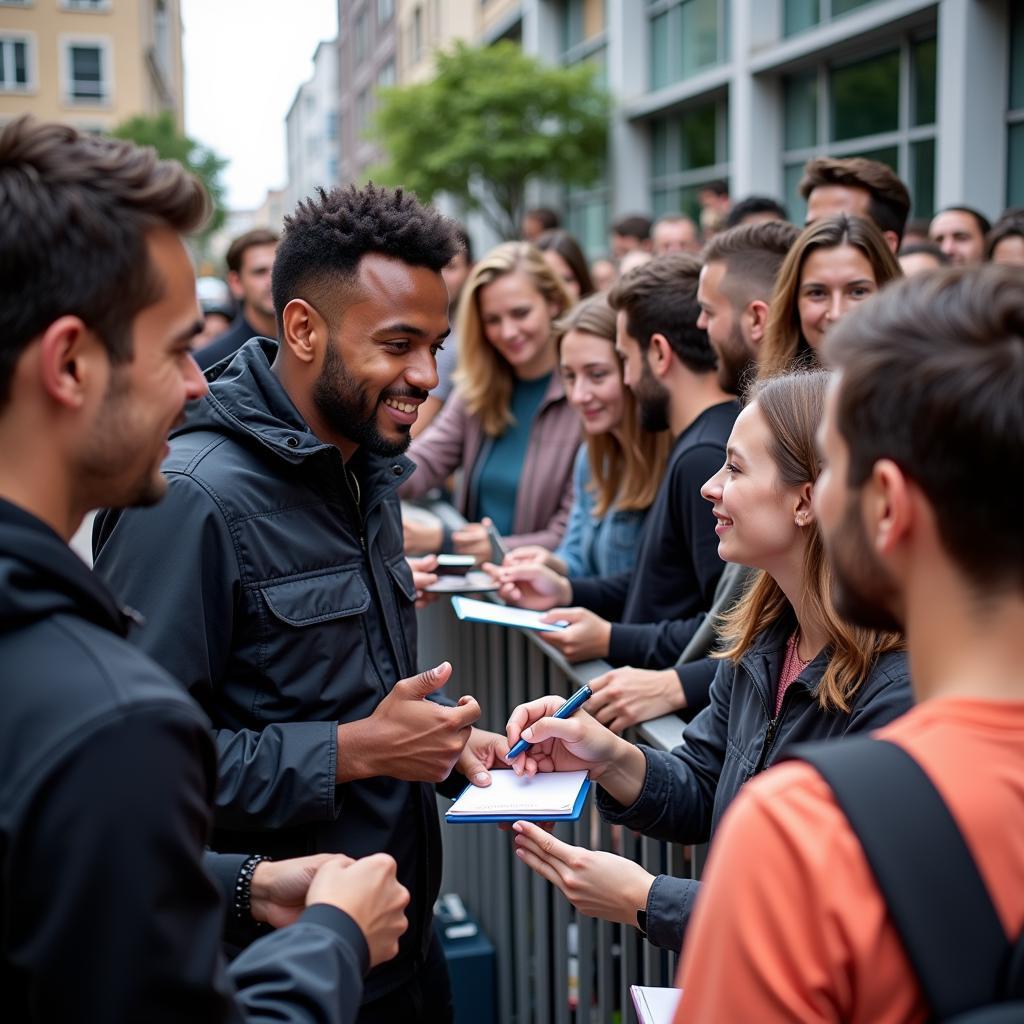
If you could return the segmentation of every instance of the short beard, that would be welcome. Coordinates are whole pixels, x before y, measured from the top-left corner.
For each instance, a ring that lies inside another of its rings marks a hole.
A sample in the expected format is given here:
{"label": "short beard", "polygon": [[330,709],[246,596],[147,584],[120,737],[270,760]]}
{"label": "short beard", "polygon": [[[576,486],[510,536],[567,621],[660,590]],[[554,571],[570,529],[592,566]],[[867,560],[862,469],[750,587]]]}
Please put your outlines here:
{"label": "short beard", "polygon": [[644,358],[640,379],[634,389],[634,396],[638,404],[640,428],[647,432],[656,433],[668,430],[670,426],[671,391],[655,378]]}
{"label": "short beard", "polygon": [[726,345],[716,349],[718,364],[717,375],[720,387],[731,394],[741,395],[751,383],[756,373],[756,361],[750,352],[737,317],[734,322]]}
{"label": "short beard", "polygon": [[[365,389],[349,375],[343,361],[337,352],[335,339],[332,335],[328,340],[320,373],[314,383],[312,397],[317,410],[332,430],[359,446],[384,457],[399,455],[407,449],[411,441],[410,427],[398,425],[404,436],[392,441],[381,433],[377,423],[378,407],[386,396],[383,392],[375,403],[371,401]],[[395,392],[389,397],[403,397]],[[420,391],[414,397],[425,397]],[[403,394],[413,396],[410,391]]]}
{"label": "short beard", "polygon": [[833,600],[839,614],[852,624],[866,629],[885,632],[901,632],[903,628],[893,609],[897,606],[898,590],[868,544],[856,499],[852,496],[848,501],[840,526],[826,540],[826,551],[833,570]]}

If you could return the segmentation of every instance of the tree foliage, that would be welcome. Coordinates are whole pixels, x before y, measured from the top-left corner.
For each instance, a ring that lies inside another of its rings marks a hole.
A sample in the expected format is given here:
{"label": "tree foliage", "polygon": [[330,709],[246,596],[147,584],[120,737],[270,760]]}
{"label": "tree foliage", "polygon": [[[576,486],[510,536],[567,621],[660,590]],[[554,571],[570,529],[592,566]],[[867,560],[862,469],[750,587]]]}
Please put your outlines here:
{"label": "tree foliage", "polygon": [[208,237],[222,225],[225,217],[224,200],[225,189],[220,176],[229,161],[220,157],[211,149],[180,132],[172,114],[166,111],[154,116],[135,116],[116,127],[112,133],[116,137],[128,140],[140,145],[154,147],[161,158],[176,160],[200,178],[210,195],[213,205],[213,214],[199,238],[200,249]]}
{"label": "tree foliage", "polygon": [[412,190],[426,203],[442,191],[459,199],[467,208],[480,211],[502,237],[516,237],[523,211],[525,184],[531,178],[583,186],[593,183],[601,172],[606,152],[608,97],[596,84],[596,67],[584,63],[569,68],[545,66],[508,41],[477,49],[460,43],[452,51],[437,55],[436,76],[426,83],[380,90],[375,136],[389,161],[373,173],[377,180]]}

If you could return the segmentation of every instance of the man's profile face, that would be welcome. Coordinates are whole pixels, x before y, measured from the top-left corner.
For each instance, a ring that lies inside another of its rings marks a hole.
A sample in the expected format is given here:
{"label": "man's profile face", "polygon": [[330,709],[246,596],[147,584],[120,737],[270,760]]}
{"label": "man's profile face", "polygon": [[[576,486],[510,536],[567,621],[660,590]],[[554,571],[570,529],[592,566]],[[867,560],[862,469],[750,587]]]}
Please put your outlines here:
{"label": "man's profile face", "polygon": [[436,353],[448,333],[448,293],[440,273],[373,252],[361,258],[353,301],[338,310],[321,310],[330,331],[319,374],[313,384],[313,401],[320,414],[334,432],[382,456],[402,453],[411,441],[410,429],[417,417],[419,407],[437,384]]}
{"label": "man's profile face", "polygon": [[651,370],[648,359],[650,350],[643,351],[638,341],[629,333],[627,315],[623,309],[617,312],[615,348],[623,364],[623,382],[632,392],[637,402],[641,429],[651,432],[659,432],[669,428],[669,412],[671,397],[669,390],[657,379]]}
{"label": "man's profile face", "polygon": [[271,289],[271,277],[276,247],[273,243],[249,246],[242,254],[240,271],[229,275],[229,281],[233,294],[237,300],[266,317],[271,317],[275,315]]}
{"label": "man's profile face", "polygon": [[731,394],[738,394],[744,380],[751,372],[756,360],[756,355],[753,345],[744,335],[742,316],[737,314],[730,299],[723,290],[728,271],[725,261],[716,260],[708,263],[701,270],[697,295],[702,310],[696,325],[707,331],[709,341],[716,354],[718,364],[717,373],[720,386]]}
{"label": "man's profile face", "polygon": [[853,624],[870,629],[898,632],[903,627],[898,619],[899,588],[873,550],[865,527],[860,490],[852,491],[848,485],[848,448],[836,422],[837,395],[842,379],[834,379],[830,386],[822,422],[818,432],[818,444],[823,466],[814,489],[813,504],[834,578],[833,600],[841,615]]}
{"label": "man's profile face", "polygon": [[808,198],[805,226],[824,218],[835,216],[844,213],[869,219],[870,195],[867,189],[840,185],[829,184],[815,187]]}
{"label": "man's profile face", "polygon": [[195,282],[190,258],[177,234],[169,229],[151,230],[147,238],[147,248],[152,267],[163,284],[161,298],[137,314],[132,324],[133,355],[129,362],[111,366],[105,393],[98,403],[93,421],[85,434],[79,456],[79,469],[96,495],[95,506],[121,507],[154,504],[164,495],[167,485],[160,466],[168,451],[167,436],[182,420],[186,403],[206,394],[207,384],[191,355],[192,340],[203,324],[195,293]]}

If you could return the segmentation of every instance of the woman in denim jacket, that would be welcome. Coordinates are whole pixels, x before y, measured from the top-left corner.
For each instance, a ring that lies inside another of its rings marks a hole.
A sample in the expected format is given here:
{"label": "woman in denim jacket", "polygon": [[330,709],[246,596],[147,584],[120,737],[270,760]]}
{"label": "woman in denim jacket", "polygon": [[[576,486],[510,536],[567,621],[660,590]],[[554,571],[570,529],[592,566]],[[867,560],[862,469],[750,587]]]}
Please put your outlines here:
{"label": "woman in denim jacket", "polygon": [[[822,411],[829,374],[818,370],[773,378],[759,385],[750,404],[739,416],[729,441],[726,464],[701,490],[714,509],[722,558],[760,570],[721,628],[722,650],[708,705],[686,728],[684,743],[670,752],[635,746],[614,734],[583,711],[564,721],[549,717],[562,701],[550,696],[520,707],[511,716],[507,735],[513,743],[525,727],[533,746],[514,764],[517,772],[588,769],[599,786],[599,807],[605,819],[667,842],[700,843],[711,839],[723,813],[747,779],[774,764],[785,745],[875,729],[910,709],[912,698],[901,636],[852,627],[841,619],[833,602],[833,579],[815,520],[810,495],[820,467],[814,438]],[[651,875],[635,863],[609,853],[589,851],[560,842],[533,824],[516,822],[517,854],[527,865],[558,886],[582,913],[639,927],[653,944],[679,951],[699,887],[696,880]]]}

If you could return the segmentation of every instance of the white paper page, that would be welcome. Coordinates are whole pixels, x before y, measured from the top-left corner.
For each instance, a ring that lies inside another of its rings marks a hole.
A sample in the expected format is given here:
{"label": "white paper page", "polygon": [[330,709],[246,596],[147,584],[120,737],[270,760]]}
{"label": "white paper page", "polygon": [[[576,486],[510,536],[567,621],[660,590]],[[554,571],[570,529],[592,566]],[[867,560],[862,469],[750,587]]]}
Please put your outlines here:
{"label": "white paper page", "polygon": [[460,618],[512,626],[519,626],[544,631],[550,631],[564,629],[564,625],[542,623],[541,619],[547,613],[501,605],[489,602],[460,597],[453,598],[453,603]]}
{"label": "white paper page", "polygon": [[588,775],[586,771],[539,773],[531,779],[524,776],[518,776],[511,770],[491,771],[492,784],[486,788],[471,787],[456,800],[448,811],[448,815],[470,815],[519,814],[530,817],[544,814],[567,814],[571,812]]}
{"label": "white paper page", "polygon": [[640,1024],[671,1024],[682,993],[678,988],[631,986],[631,991]]}

